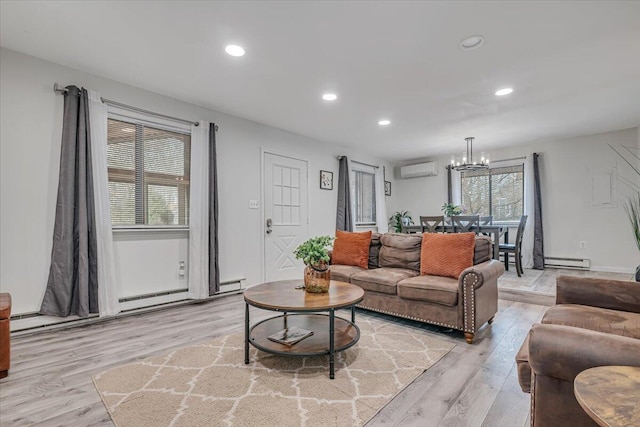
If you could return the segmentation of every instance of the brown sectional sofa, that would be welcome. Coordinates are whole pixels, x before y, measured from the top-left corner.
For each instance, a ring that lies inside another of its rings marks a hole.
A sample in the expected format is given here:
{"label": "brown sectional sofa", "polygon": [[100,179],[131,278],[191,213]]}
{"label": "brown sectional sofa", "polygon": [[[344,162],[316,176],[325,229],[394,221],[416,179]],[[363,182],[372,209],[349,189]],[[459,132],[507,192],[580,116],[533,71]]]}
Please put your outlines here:
{"label": "brown sectional sofa", "polygon": [[640,366],[640,284],[635,282],[564,276],[558,276],[556,305],[546,312],[540,324],[534,325],[516,356],[519,381],[523,391],[531,393],[531,425],[537,427],[590,427],[598,425],[581,408],[574,395],[573,382],[580,372],[596,366],[619,365]]}
{"label": "brown sectional sofa", "polygon": [[504,273],[504,266],[500,262],[490,259],[492,251],[490,238],[483,236],[477,236],[474,258],[474,265],[463,272],[458,279],[430,275],[420,276],[421,234],[373,233],[369,251],[368,270],[355,266],[331,264],[331,279],[359,285],[365,292],[364,300],[357,306],[361,308],[433,324],[463,331],[467,342],[471,344],[478,329],[487,322],[491,323],[497,311],[497,278]]}

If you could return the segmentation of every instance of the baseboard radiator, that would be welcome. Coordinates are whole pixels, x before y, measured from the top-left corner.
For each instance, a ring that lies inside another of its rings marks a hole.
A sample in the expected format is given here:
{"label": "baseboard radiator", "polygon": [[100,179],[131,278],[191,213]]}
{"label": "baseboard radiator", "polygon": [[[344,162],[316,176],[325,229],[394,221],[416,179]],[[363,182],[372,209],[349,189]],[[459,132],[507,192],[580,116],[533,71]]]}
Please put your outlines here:
{"label": "baseboard radiator", "polygon": [[591,267],[590,259],[578,258],[554,257],[545,257],[545,268],[565,268],[582,270],[589,271]]}

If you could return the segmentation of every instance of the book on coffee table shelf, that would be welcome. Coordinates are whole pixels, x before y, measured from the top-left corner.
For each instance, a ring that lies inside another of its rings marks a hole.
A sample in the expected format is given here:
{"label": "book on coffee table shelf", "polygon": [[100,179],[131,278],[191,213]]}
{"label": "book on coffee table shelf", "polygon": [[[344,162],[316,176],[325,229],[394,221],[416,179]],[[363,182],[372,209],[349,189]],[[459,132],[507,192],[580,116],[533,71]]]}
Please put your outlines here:
{"label": "book on coffee table shelf", "polygon": [[295,344],[312,335],[313,335],[313,331],[311,331],[293,326],[282,330],[268,337],[269,340],[282,344],[290,346]]}

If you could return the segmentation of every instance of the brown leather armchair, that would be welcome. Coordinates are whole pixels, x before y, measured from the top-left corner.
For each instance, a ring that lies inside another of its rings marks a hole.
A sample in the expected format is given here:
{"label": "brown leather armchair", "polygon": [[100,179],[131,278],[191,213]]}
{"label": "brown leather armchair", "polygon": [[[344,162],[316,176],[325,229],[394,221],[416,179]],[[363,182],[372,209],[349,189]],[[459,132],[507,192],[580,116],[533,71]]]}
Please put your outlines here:
{"label": "brown leather armchair", "polygon": [[519,380],[523,391],[531,393],[531,425],[536,427],[597,426],[578,404],[573,391],[573,381],[581,371],[597,366],[616,365],[640,366],[640,283],[633,282],[564,276],[557,278],[557,304],[546,312],[540,324],[534,325],[516,357]]}
{"label": "brown leather armchair", "polygon": [[5,377],[8,375],[8,371],[10,367],[10,328],[11,300],[10,294],[6,293],[0,293],[0,379]]}

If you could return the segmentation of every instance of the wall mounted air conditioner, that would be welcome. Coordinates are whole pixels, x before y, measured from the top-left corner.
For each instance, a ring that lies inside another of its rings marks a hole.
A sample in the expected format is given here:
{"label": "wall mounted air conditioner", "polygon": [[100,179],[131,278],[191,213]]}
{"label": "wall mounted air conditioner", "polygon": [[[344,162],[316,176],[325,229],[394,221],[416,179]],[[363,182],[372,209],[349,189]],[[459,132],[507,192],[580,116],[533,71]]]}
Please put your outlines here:
{"label": "wall mounted air conditioner", "polygon": [[433,176],[437,175],[437,162],[428,162],[424,163],[403,166],[400,169],[400,174],[403,179],[419,177],[428,176]]}

